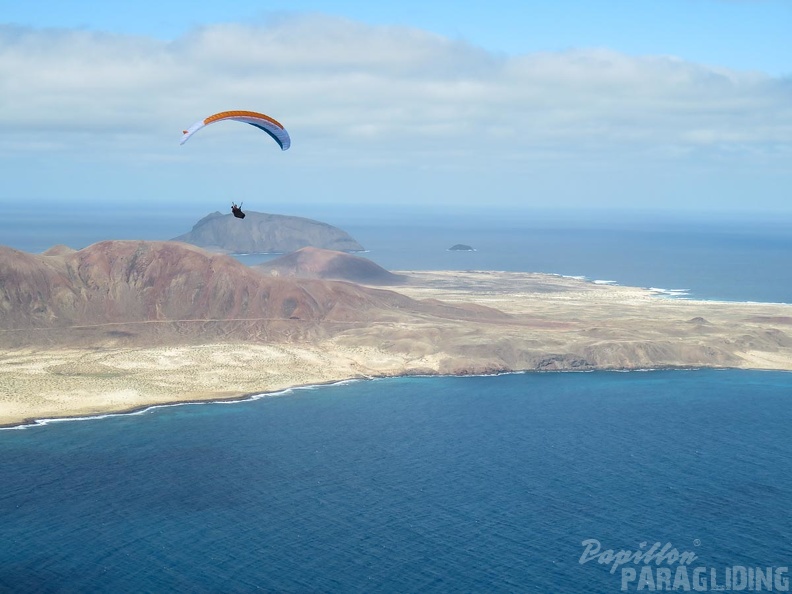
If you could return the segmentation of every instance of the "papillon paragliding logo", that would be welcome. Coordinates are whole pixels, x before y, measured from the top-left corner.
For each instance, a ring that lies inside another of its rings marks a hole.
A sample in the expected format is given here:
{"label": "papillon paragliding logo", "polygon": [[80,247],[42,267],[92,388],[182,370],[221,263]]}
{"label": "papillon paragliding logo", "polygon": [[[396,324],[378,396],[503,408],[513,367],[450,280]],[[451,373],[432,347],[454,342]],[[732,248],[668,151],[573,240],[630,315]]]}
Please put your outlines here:
{"label": "papillon paragliding logo", "polygon": [[[712,591],[767,591],[790,592],[789,566],[761,566],[751,567],[739,565],[720,567],[703,565],[697,554],[692,551],[680,551],[669,542],[663,544],[658,541],[647,548],[648,542],[641,542],[638,550],[623,549],[619,550],[603,549],[598,539],[588,539],[581,542],[584,549],[579,561],[581,565],[594,561],[609,568],[609,573],[614,574],[619,570],[621,574],[620,590],[689,592]],[[693,546],[700,546],[700,540],[694,539]]]}

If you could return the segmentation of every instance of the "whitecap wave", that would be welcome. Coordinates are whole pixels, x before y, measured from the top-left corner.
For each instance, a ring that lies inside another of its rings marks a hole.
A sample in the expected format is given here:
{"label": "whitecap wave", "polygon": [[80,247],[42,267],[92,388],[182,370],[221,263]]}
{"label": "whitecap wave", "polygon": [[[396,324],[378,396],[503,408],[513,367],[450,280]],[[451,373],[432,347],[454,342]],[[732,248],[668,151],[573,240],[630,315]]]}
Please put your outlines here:
{"label": "whitecap wave", "polygon": [[688,289],[668,289],[653,287],[649,287],[648,290],[658,295],[673,297],[685,297],[689,296],[690,290]]}
{"label": "whitecap wave", "polygon": [[156,409],[182,406],[203,405],[234,404],[253,401],[265,398],[287,395],[298,390],[312,390],[324,387],[348,384],[374,378],[350,378],[329,382],[289,387],[281,390],[249,394],[235,398],[230,398],[211,400],[188,401],[147,405],[133,410],[97,414],[93,415],[58,417],[34,419],[18,424],[5,427],[0,427],[0,431],[5,430],[19,430],[28,428],[45,426],[52,423],[80,421],[91,421],[122,416],[133,416],[146,414]]}

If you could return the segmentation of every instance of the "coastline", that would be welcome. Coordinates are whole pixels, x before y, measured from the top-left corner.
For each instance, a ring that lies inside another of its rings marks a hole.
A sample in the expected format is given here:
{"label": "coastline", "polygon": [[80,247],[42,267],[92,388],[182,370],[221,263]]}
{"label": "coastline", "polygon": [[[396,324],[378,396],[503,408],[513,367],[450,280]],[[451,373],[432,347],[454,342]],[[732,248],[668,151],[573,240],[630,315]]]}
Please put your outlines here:
{"label": "coastline", "polygon": [[666,298],[649,290],[550,275],[524,273],[410,271],[411,283],[393,290],[411,298],[495,309],[506,314],[501,318],[464,319],[424,316],[378,320],[334,330],[320,340],[272,342],[248,341],[125,347],[121,346],[0,348],[0,428],[45,424],[60,419],[91,418],[112,414],[138,414],[153,407],[210,402],[229,402],[272,396],[285,391],[353,380],[403,376],[487,375],[536,371],[567,371],[725,368],[792,371],[792,305],[738,302],[716,302]]}
{"label": "coastline", "polygon": [[[267,398],[285,396],[294,391],[312,389],[345,384],[360,381],[375,381],[381,379],[416,377],[432,378],[451,377],[493,377],[503,375],[541,373],[592,373],[599,372],[622,373],[644,373],[668,371],[694,371],[705,369],[728,371],[736,368],[718,367],[714,368],[698,367],[677,367],[670,366],[657,368],[612,369],[560,370],[545,371],[539,370],[520,370],[478,374],[408,374],[393,376],[365,377],[357,377],[312,384],[297,385],[274,391],[256,392],[220,399],[199,399],[168,402],[139,406],[126,410],[114,410],[84,415],[71,415],[39,418],[30,418],[7,424],[0,423],[0,431],[38,427],[52,423],[97,420],[110,417],[139,415],[155,409],[181,406],[215,404],[234,404]],[[744,371],[763,371],[781,373],[792,373],[792,369],[786,370],[743,368]]]}
{"label": "coastline", "polygon": [[199,399],[159,403],[139,406],[126,410],[114,410],[83,415],[72,415],[38,418],[30,418],[23,421],[7,424],[0,423],[0,431],[6,430],[32,428],[58,422],[70,422],[94,420],[117,416],[131,416],[144,414],[149,411],[161,408],[208,404],[233,404],[253,401],[265,398],[284,396],[294,391],[311,389],[348,383],[352,381],[363,381],[372,380],[377,378],[354,378],[354,379],[331,381],[322,383],[293,386],[270,392],[256,392],[220,399]]}

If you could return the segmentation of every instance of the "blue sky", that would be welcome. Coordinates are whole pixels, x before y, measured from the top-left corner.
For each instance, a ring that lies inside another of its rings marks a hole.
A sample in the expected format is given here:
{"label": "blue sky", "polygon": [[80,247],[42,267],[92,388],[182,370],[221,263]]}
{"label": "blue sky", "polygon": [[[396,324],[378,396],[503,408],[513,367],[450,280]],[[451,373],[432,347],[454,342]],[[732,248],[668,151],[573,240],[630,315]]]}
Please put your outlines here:
{"label": "blue sky", "polygon": [[376,25],[400,25],[421,28],[454,38],[465,39],[490,50],[514,53],[561,50],[578,47],[604,47],[631,54],[670,54],[707,64],[759,70],[775,75],[792,74],[792,58],[783,48],[790,49],[789,32],[792,25],[792,2],[785,0],[567,0],[552,2],[522,0],[505,0],[463,2],[446,0],[403,0],[394,3],[319,0],[199,2],[185,0],[113,2],[37,0],[33,2],[4,2],[2,13],[4,22],[39,27],[83,28],[174,39],[196,27],[214,23],[233,22],[264,23],[279,13],[322,13],[341,16]]}
{"label": "blue sky", "polygon": [[[246,203],[455,204],[527,209],[544,207],[732,211],[792,211],[792,0],[592,0],[380,3],[352,1],[110,2],[1,1],[0,8],[0,200],[97,201],[192,204],[206,210],[233,197]],[[180,131],[201,118],[224,109],[249,109],[268,113],[284,123],[294,139],[292,149],[280,154],[247,125],[217,124],[179,147]]]}

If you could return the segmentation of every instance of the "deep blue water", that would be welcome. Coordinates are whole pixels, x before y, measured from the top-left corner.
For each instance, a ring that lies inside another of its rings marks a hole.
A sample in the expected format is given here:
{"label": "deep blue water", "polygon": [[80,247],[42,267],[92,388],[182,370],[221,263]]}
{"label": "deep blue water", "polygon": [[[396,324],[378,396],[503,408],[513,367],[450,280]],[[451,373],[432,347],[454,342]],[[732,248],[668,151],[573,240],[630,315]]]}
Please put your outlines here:
{"label": "deep blue water", "polygon": [[0,592],[618,592],[622,575],[595,561],[580,564],[584,540],[597,539],[604,548],[638,550],[641,542],[666,544],[697,555],[694,565],[708,568],[789,566],[792,559],[792,439],[792,373],[702,370],[617,373],[541,373],[465,378],[402,378],[322,387],[249,402],[160,408],[141,414],[0,431]]}
{"label": "deep blue water", "polygon": [[[620,592],[622,574],[594,561],[579,563],[586,539],[597,539],[604,549],[642,551],[656,542],[698,555],[695,564],[723,573],[727,567],[787,567],[792,559],[792,441],[788,436],[792,407],[792,373],[702,370],[619,373],[556,373],[467,378],[404,378],[324,387],[243,403],[158,408],[147,413],[0,431],[0,592]],[[299,212],[345,228],[369,250],[365,255],[388,269],[486,269],[547,272],[670,289],[686,289],[696,298],[792,302],[792,227],[788,221],[641,220],[456,217],[415,218]],[[167,239],[187,231],[203,213],[183,213],[182,218],[149,211],[108,209],[97,226],[95,213],[80,211],[19,212],[0,206],[0,244],[36,253],[61,242],[77,249],[103,239]],[[472,245],[476,252],[448,252],[456,242]],[[239,257],[250,264],[272,256]]]}
{"label": "deep blue water", "polygon": [[[427,228],[403,226],[389,229],[350,225],[349,232],[370,250],[365,256],[390,270],[430,269],[443,270],[497,270],[552,273],[613,281],[623,285],[669,289],[684,289],[692,298],[738,301],[792,302],[792,232],[751,225],[740,228],[698,226],[694,224],[678,224],[667,227],[651,228],[645,222],[638,227],[612,227],[602,222],[572,228],[522,224],[504,227],[475,227],[472,222],[463,227],[433,231]],[[475,252],[447,250],[458,242],[475,247]]]}

